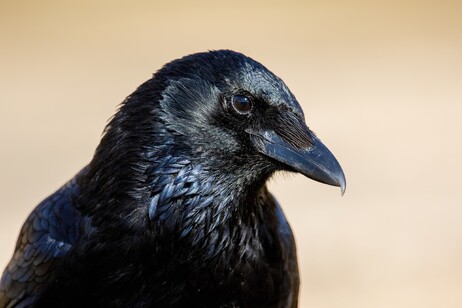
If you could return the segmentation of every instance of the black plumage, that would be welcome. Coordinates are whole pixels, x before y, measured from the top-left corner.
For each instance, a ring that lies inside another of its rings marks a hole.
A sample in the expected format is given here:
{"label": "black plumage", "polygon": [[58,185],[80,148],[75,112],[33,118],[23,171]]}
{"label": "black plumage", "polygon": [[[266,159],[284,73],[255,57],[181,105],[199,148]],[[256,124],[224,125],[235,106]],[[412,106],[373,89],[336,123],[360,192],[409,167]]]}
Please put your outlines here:
{"label": "black plumage", "polygon": [[266,180],[277,170],[295,171],[319,181],[345,189],[345,178],[337,161],[305,124],[303,113],[295,98],[282,81],[259,63],[239,53],[223,50],[191,55],[167,64],[126,99],[110,122],[90,164],[60,189],[37,206],[24,224],[12,259],[3,273],[0,286],[0,307],[292,307],[297,307],[299,280],[294,238],[280,206],[266,188]]}

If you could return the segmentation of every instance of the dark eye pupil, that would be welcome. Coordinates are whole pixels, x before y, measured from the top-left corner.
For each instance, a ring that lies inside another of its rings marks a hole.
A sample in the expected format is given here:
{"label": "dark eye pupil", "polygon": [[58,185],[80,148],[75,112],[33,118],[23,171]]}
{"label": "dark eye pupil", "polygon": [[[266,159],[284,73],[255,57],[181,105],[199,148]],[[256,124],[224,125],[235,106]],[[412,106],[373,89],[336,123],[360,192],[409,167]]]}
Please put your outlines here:
{"label": "dark eye pupil", "polygon": [[233,106],[236,110],[237,111],[241,113],[247,113],[251,111],[252,105],[251,101],[247,96],[241,95],[234,95],[232,99],[233,105]]}

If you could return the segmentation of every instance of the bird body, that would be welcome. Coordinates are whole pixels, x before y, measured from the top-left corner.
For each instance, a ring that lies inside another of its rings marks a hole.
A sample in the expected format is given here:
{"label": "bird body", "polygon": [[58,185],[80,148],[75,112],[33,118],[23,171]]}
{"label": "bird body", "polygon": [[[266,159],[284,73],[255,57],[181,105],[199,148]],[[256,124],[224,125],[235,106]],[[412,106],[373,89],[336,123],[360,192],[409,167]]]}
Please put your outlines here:
{"label": "bird body", "polygon": [[127,98],[109,124],[91,162],[68,183],[37,206],[24,224],[12,259],[4,272],[0,285],[0,307],[242,307],[297,307],[299,278],[294,237],[280,206],[266,188],[267,179],[278,170],[298,171],[318,181],[344,188],[345,182],[340,166],[332,155],[305,125],[301,108],[283,82],[260,64],[241,54],[225,50],[191,55],[169,63]]}

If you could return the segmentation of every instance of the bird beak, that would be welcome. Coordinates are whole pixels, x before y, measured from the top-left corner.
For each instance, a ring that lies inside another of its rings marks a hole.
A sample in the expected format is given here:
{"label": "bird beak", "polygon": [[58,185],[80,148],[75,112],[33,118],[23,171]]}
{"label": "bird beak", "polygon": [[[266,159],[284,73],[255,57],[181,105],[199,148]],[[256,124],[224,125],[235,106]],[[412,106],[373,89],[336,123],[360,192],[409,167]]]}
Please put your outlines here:
{"label": "bird beak", "polygon": [[311,179],[327,184],[340,187],[343,196],[346,188],[346,180],[342,168],[334,156],[329,150],[308,128],[305,124],[297,121],[299,123],[292,123],[299,127],[294,129],[293,126],[286,127],[290,132],[278,133],[272,130],[259,132],[247,131],[251,136],[253,142],[259,152],[284,164],[294,171],[299,172]]}

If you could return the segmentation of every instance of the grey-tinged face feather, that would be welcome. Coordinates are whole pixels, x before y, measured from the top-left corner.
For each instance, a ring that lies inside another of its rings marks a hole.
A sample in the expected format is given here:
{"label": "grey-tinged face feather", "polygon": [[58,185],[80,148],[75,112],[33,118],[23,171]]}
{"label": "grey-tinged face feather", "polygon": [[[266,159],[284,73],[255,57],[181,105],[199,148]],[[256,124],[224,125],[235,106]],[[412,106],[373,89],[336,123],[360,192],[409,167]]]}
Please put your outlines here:
{"label": "grey-tinged face feather", "polygon": [[238,77],[234,79],[235,85],[243,88],[247,87],[252,90],[248,91],[271,106],[275,106],[284,110],[288,110],[296,114],[302,118],[304,118],[303,112],[299,104],[294,96],[282,80],[260,64],[249,58],[247,63],[240,69]]}
{"label": "grey-tinged face feather", "polygon": [[281,109],[288,110],[296,114],[301,118],[304,118],[303,112],[299,104],[294,96],[283,81],[264,66],[258,62],[240,53],[228,50],[219,50],[205,53],[194,54],[172,62],[165,66],[161,71],[168,71],[168,80],[179,80],[185,78],[200,80],[215,86],[224,94],[240,91],[245,91],[251,94],[255,97],[271,106],[276,106]]}

